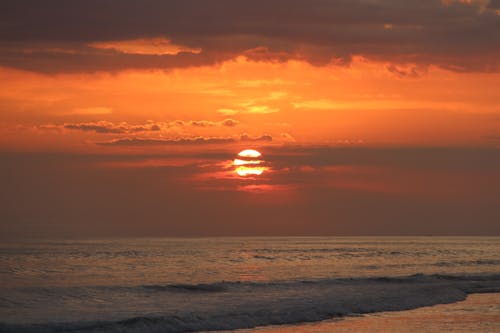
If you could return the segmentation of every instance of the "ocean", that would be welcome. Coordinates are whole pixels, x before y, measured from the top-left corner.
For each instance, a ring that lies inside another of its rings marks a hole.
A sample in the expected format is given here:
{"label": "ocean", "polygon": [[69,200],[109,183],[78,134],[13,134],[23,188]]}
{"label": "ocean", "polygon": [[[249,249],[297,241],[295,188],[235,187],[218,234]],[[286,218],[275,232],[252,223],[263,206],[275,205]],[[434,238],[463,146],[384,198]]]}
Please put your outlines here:
{"label": "ocean", "polygon": [[259,326],[313,322],[359,314],[415,309],[424,306],[462,301],[471,293],[500,293],[500,237],[256,237],[252,238],[171,238],[41,241],[29,241],[0,244],[0,332],[179,332],[244,329]]}

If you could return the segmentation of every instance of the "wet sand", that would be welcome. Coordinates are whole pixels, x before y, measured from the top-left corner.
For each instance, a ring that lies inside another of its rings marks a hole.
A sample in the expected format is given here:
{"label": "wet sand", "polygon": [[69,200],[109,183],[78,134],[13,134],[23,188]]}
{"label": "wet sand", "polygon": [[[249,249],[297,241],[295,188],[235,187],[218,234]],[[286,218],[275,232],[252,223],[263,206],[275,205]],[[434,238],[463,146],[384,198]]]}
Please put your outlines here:
{"label": "wet sand", "polygon": [[390,312],[383,312],[360,316],[348,317],[341,319],[335,319],[314,323],[308,323],[292,325],[271,326],[235,331],[241,333],[303,333],[307,332],[318,333],[334,332],[339,333],[351,332],[390,333],[405,333],[428,332],[432,333],[445,332],[500,332],[500,292],[490,294],[473,294],[468,296],[466,300],[456,303],[431,306],[406,311]]}

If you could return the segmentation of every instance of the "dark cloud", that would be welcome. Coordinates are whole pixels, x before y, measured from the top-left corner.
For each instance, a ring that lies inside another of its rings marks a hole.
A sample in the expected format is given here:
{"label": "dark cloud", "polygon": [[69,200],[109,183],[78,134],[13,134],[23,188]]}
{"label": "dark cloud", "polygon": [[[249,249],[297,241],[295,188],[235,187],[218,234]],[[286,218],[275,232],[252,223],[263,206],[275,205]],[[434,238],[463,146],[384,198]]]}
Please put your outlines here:
{"label": "dark cloud", "polygon": [[[458,71],[498,71],[500,54],[500,16],[497,12],[498,1],[494,0],[485,5],[486,1],[412,0],[403,2],[395,0],[273,0],[265,1],[231,0],[145,0],[140,3],[130,0],[89,0],[70,3],[64,0],[5,0],[0,3],[0,65],[47,72],[117,70],[124,68],[167,68],[206,65],[216,63],[243,53],[252,59],[283,61],[292,58],[303,59],[320,66],[334,59],[336,63],[347,64],[354,55],[400,64],[417,63],[422,66],[432,64]],[[142,55],[121,53],[115,50],[96,49],[88,46],[91,42],[125,40],[163,36],[180,45],[201,49],[200,53],[182,52],[176,55]],[[58,47],[27,52],[32,46],[50,42]],[[66,52],[73,48],[77,52]]]}
{"label": "dark cloud", "polygon": [[157,127],[152,125],[147,127],[145,126],[129,126],[128,124],[116,125],[112,123],[106,122],[98,122],[96,123],[83,123],[67,124],[63,125],[63,128],[73,130],[87,131],[104,134],[115,134],[132,132],[153,131],[158,130]]}
{"label": "dark cloud", "polygon": [[204,137],[197,137],[193,138],[184,138],[170,139],[148,138],[125,138],[115,139],[110,141],[104,142],[99,142],[96,144],[103,146],[151,146],[174,145],[192,145],[215,144],[219,144],[232,143],[236,141],[234,138]]}
{"label": "dark cloud", "polygon": [[[214,64],[230,58],[230,55],[223,56],[204,54],[180,53],[176,55],[145,55],[120,53],[116,51],[111,51],[91,50],[85,53],[78,51],[74,53],[61,52],[49,50],[40,50],[36,52],[25,52],[23,47],[14,50],[4,51],[0,46],[0,65],[8,67],[12,67],[32,71],[48,73],[65,72],[75,72],[116,71],[124,69],[147,69],[156,68],[161,69],[182,68]],[[60,46],[64,49],[64,44]],[[29,47],[29,44],[23,45]]]}
{"label": "dark cloud", "polygon": [[192,121],[183,121],[179,120],[168,122],[150,122],[140,125],[133,125],[125,122],[115,123],[106,121],[75,123],[68,123],[61,125],[50,124],[38,126],[37,128],[43,130],[65,129],[99,133],[100,134],[120,134],[146,132],[155,132],[174,127],[192,126],[195,127],[233,127],[240,123],[239,121],[232,119],[225,119],[221,121],[210,121],[206,120]]}
{"label": "dark cloud", "polygon": [[269,142],[273,140],[273,138],[271,135],[265,134],[260,136],[254,137],[248,135],[248,134],[245,133],[240,136],[240,140],[243,141],[248,141],[252,142],[259,141],[269,141]]}
{"label": "dark cloud", "polygon": [[198,127],[210,127],[215,125],[211,122],[207,121],[192,121],[189,123],[193,126]]}
{"label": "dark cloud", "polygon": [[173,138],[119,138],[103,142],[97,142],[98,145],[105,146],[150,146],[173,145],[192,145],[215,144],[221,144],[234,143],[239,141],[242,142],[271,142],[273,139],[271,135],[264,134],[264,135],[252,137],[246,134],[239,135],[239,140],[233,137],[201,137],[203,136],[195,137]]}
{"label": "dark cloud", "polygon": [[424,67],[420,68],[416,66],[409,66],[403,67],[392,64],[387,66],[387,70],[397,76],[404,78],[418,78],[428,70]]}

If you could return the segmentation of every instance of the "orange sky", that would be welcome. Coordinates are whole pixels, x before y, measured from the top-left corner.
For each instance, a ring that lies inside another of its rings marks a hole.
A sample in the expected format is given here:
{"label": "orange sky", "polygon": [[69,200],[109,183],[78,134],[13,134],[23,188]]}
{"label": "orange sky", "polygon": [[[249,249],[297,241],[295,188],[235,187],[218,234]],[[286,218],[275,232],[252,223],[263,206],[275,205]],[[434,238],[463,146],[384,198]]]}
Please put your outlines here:
{"label": "orange sky", "polygon": [[[104,3],[94,0],[75,2],[70,6],[58,0],[46,4],[32,0],[0,3],[0,156],[3,162],[4,205],[4,231],[22,235],[37,216],[58,226],[41,223],[37,232],[48,233],[71,217],[81,221],[68,228],[66,235],[83,228],[85,218],[75,213],[88,206],[92,219],[109,221],[107,233],[120,221],[130,226],[124,233],[154,233],[162,227],[153,223],[143,229],[134,226],[141,211],[150,210],[152,221],[161,217],[164,201],[180,222],[177,234],[230,234],[269,234],[266,223],[238,228],[228,224],[223,215],[238,216],[238,211],[252,209],[255,220],[270,216],[277,220],[271,231],[284,230],[285,221],[296,221],[295,234],[334,233],[360,233],[367,226],[361,222],[378,210],[377,223],[366,229],[371,233],[447,232],[453,219],[460,219],[459,233],[474,232],[474,222],[481,224],[481,233],[489,233],[499,214],[492,207],[498,203],[500,152],[500,3],[492,0],[413,0],[402,3],[389,0],[271,0],[257,3],[243,0],[176,0],[166,1],[150,0],[142,7],[132,0]],[[261,176],[242,179],[235,174],[232,162],[238,152],[249,147],[262,151],[265,170]],[[196,224],[203,215],[220,222],[210,230]],[[419,214],[438,224],[420,228]],[[188,207],[195,197],[198,203],[188,216],[178,207]],[[309,229],[303,220],[312,214],[318,222]],[[122,193],[137,186],[140,199]],[[410,221],[394,230],[395,218]],[[285,214],[280,209],[293,203],[295,208]],[[230,200],[233,206],[228,213],[224,202]],[[346,223],[328,224],[334,218]],[[454,211],[457,201],[463,211]],[[15,204],[24,201],[23,210]]]}
{"label": "orange sky", "polygon": [[213,5],[197,0],[163,2],[154,0],[140,9],[128,0],[117,6],[103,6],[93,1],[61,7],[56,2],[44,6],[32,0],[24,3],[5,3],[1,9],[7,29],[0,37],[0,149],[4,151],[60,151],[113,152],[117,145],[102,145],[98,143],[120,142],[120,151],[128,143],[149,140],[156,146],[163,140],[170,146],[197,138],[210,138],[212,143],[239,142],[241,137],[263,143],[325,144],[329,145],[498,146],[500,131],[500,77],[498,35],[500,8],[497,2],[488,0],[453,1],[443,0],[411,1],[401,6],[386,0],[334,2],[296,0],[292,4],[278,0],[256,6],[246,1],[221,0]]}
{"label": "orange sky", "polygon": [[[497,138],[500,134],[500,96],[497,91],[500,75],[495,73],[458,73],[432,67],[421,73],[408,76],[391,71],[391,64],[374,62],[359,58],[348,66],[313,66],[301,61],[288,61],[283,63],[251,61],[242,56],[217,65],[166,71],[150,70],[128,70],[116,73],[85,73],[46,75],[5,68],[1,69],[0,113],[2,150],[9,151],[104,151],[95,143],[127,138],[176,139],[198,137],[238,138],[245,133],[254,137],[271,134],[274,143],[382,145],[469,146],[498,146]],[[72,125],[101,125],[108,129],[157,124],[160,129],[153,131],[97,131],[68,128]],[[397,69],[403,72],[413,70],[412,65]],[[235,120],[228,126],[222,123],[226,119]]]}

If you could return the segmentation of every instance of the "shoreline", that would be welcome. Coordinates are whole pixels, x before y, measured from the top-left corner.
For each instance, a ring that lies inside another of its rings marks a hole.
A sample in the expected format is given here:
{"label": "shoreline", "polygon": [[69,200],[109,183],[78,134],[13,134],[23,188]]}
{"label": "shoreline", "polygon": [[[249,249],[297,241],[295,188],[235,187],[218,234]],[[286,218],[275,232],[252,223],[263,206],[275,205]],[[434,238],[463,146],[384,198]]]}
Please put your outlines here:
{"label": "shoreline", "polygon": [[[328,333],[333,331],[337,333],[358,332],[374,333],[393,332],[441,332],[445,330],[451,332],[487,332],[500,331],[500,292],[488,292],[470,293],[462,300],[405,310],[385,311],[361,314],[357,314],[335,317],[325,320],[314,322],[306,322],[291,324],[262,326],[253,328],[217,331],[210,332],[223,333],[235,332],[240,333],[304,333],[308,332],[315,333]],[[208,333],[208,330],[201,333]]]}

